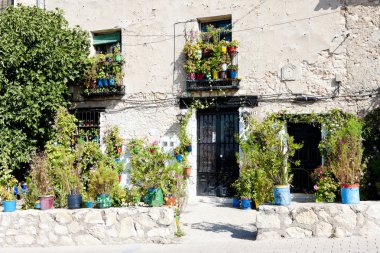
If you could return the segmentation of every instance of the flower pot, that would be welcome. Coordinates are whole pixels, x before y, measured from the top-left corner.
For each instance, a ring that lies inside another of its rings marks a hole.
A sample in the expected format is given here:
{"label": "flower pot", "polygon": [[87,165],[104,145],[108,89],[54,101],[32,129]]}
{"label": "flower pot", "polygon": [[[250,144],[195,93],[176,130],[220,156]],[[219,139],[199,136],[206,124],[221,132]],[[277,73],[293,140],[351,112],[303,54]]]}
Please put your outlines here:
{"label": "flower pot", "polygon": [[237,70],[229,70],[228,73],[229,78],[234,79],[238,78],[237,77],[237,72],[238,74]]}
{"label": "flower pot", "polygon": [[219,74],[220,79],[226,79],[227,77],[227,72],[225,71],[220,71]]}
{"label": "flower pot", "polygon": [[187,78],[189,80],[195,80],[196,76],[195,77],[195,73],[188,73]]}
{"label": "flower pot", "polygon": [[122,179],[122,175],[118,175],[118,177],[119,183],[120,183]]}
{"label": "flower pot", "polygon": [[250,209],[251,208],[251,204],[249,199],[245,198],[242,198],[241,201],[241,209],[246,210]]}
{"label": "flower pot", "polygon": [[173,196],[166,196],[165,199],[165,205],[168,206],[176,206],[176,198]]}
{"label": "flower pot", "polygon": [[98,78],[97,81],[98,88],[99,87],[103,87],[103,79],[102,78]]}
{"label": "flower pot", "polygon": [[224,63],[221,65],[222,71],[227,71],[227,67],[228,67],[226,63]]}
{"label": "flower pot", "polygon": [[16,200],[10,200],[8,201],[3,201],[4,208],[4,212],[12,212],[16,211]]}
{"label": "flower pot", "polygon": [[109,77],[108,82],[110,86],[114,86],[115,84],[115,79],[111,78],[110,79]]}
{"label": "flower pot", "polygon": [[217,71],[213,71],[212,73],[212,77],[214,80],[218,79],[219,75],[218,77],[218,72]]}
{"label": "flower pot", "polygon": [[185,150],[188,152],[192,152],[192,145],[189,145],[185,147]]}
{"label": "flower pot", "polygon": [[241,200],[239,198],[235,198],[234,196],[232,203],[232,206],[235,208],[239,208],[241,203]]}
{"label": "flower pot", "polygon": [[176,155],[176,159],[178,162],[182,162],[183,158],[183,156],[181,155]]}
{"label": "flower pot", "polygon": [[221,52],[224,54],[228,53],[227,52],[227,46],[222,46],[221,48]]}
{"label": "flower pot", "polygon": [[191,174],[191,168],[184,168],[184,174],[186,178],[189,178]]}
{"label": "flower pot", "polygon": [[103,85],[104,87],[108,87],[109,86],[108,79],[107,78],[103,78]]}
{"label": "flower pot", "polygon": [[276,205],[286,206],[291,204],[291,198],[289,185],[279,185],[274,187],[274,200]]}
{"label": "flower pot", "polygon": [[97,201],[96,199],[97,205],[97,207],[103,209],[103,208],[107,208],[111,207],[111,200],[109,194],[101,194],[97,195]]}
{"label": "flower pot", "polygon": [[122,147],[120,146],[121,147],[117,147],[117,152],[118,154],[122,154]]}
{"label": "flower pot", "polygon": [[228,52],[231,53],[236,53],[237,49],[237,47],[235,46],[229,46],[228,48]]}
{"label": "flower pot", "polygon": [[92,208],[93,206],[93,201],[87,201],[86,204],[87,209],[88,208]]}
{"label": "flower pot", "polygon": [[40,202],[36,202],[35,205],[35,209],[41,209],[41,207]]}
{"label": "flower pot", "polygon": [[41,210],[45,210],[52,209],[54,206],[54,196],[44,196],[40,197],[40,208]]}
{"label": "flower pot", "polygon": [[77,209],[81,208],[82,200],[82,195],[80,194],[76,194],[72,195],[68,195],[68,209]]}
{"label": "flower pot", "polygon": [[212,51],[206,48],[207,49],[203,49],[203,58],[206,58],[211,56]]}
{"label": "flower pot", "polygon": [[359,184],[354,184],[350,185],[346,184],[342,184],[341,191],[342,204],[358,204],[360,203]]}
{"label": "flower pot", "polygon": [[199,80],[203,80],[204,78],[204,74],[200,73],[196,73],[196,79]]}
{"label": "flower pot", "polygon": [[121,62],[122,60],[122,56],[118,54],[118,55],[115,56],[115,61],[117,62]]}
{"label": "flower pot", "polygon": [[162,190],[159,188],[149,188],[148,190],[148,194],[147,194],[144,199],[146,204],[147,203],[150,206],[156,206],[154,207],[161,206],[164,204],[164,200]]}

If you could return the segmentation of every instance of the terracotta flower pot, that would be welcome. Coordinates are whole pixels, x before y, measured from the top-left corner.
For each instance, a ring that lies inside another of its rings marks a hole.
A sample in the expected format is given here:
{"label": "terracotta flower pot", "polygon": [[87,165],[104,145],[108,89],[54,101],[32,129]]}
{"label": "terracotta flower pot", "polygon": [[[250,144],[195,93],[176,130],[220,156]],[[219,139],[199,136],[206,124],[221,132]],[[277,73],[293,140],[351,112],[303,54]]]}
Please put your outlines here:
{"label": "terracotta flower pot", "polygon": [[186,178],[190,177],[191,173],[191,168],[184,168],[184,173],[185,177],[188,177]]}

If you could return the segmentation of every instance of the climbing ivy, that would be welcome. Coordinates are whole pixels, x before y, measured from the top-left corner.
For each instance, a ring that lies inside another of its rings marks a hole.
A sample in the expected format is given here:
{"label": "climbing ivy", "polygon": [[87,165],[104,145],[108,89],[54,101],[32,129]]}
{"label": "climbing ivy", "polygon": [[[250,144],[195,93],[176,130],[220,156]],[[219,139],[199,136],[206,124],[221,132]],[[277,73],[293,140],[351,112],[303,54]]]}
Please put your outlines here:
{"label": "climbing ivy", "polygon": [[9,7],[0,13],[0,177],[4,171],[14,171],[28,166],[31,151],[38,149],[43,149],[45,143],[49,138],[52,132],[53,119],[59,106],[67,105],[68,93],[68,84],[74,84],[79,83],[87,64],[89,52],[89,34],[78,27],[70,28],[61,10],[48,11],[35,7],[18,6],[14,7]]}

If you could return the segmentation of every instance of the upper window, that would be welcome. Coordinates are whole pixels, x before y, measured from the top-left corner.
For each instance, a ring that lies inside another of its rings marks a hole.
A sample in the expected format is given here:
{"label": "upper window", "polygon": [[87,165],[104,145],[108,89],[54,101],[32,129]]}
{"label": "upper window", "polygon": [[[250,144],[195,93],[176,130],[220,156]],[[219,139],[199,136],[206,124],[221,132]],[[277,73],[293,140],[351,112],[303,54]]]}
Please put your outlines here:
{"label": "upper window", "polygon": [[200,21],[200,28],[202,32],[207,32],[207,27],[209,26],[213,26],[213,27],[218,29],[222,29],[221,33],[219,34],[220,38],[218,39],[228,41],[232,41],[232,25],[231,18],[226,19],[209,21]]}
{"label": "upper window", "polygon": [[105,33],[97,34],[99,33],[94,33],[93,40],[93,44],[95,48],[97,54],[101,53],[106,54],[113,53],[114,48],[118,45],[116,44],[121,44],[121,32],[119,31],[117,32],[109,33]]}

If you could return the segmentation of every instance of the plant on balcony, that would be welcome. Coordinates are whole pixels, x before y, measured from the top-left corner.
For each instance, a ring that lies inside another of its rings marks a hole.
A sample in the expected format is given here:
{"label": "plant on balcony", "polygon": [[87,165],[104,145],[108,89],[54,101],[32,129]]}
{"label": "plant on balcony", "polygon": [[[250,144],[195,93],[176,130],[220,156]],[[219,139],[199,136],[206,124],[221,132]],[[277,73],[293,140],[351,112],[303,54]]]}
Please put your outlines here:
{"label": "plant on balcony", "polygon": [[204,78],[209,79],[210,75],[211,68],[210,70],[210,65],[209,61],[205,60],[201,60],[203,61],[200,61],[198,67],[197,65],[196,75],[196,79],[199,80],[203,80]]}
{"label": "plant on balcony", "polygon": [[230,65],[228,68],[228,74],[229,78],[233,79],[237,78],[238,68],[238,66],[234,65]]}
{"label": "plant on balcony", "polygon": [[228,43],[228,51],[230,54],[234,52],[236,53],[238,47],[240,43],[236,40],[234,40]]}
{"label": "plant on balcony", "polygon": [[197,69],[197,63],[192,60],[187,60],[184,65],[184,70],[186,71],[187,75],[187,79],[190,80],[195,80],[195,73]]}

